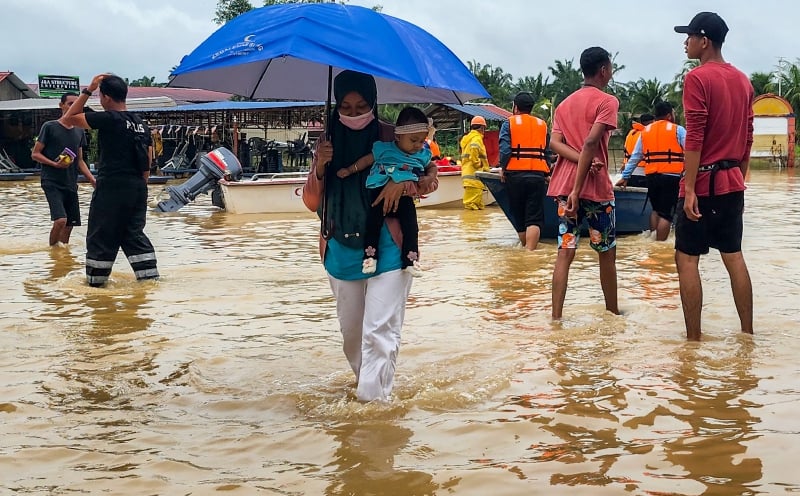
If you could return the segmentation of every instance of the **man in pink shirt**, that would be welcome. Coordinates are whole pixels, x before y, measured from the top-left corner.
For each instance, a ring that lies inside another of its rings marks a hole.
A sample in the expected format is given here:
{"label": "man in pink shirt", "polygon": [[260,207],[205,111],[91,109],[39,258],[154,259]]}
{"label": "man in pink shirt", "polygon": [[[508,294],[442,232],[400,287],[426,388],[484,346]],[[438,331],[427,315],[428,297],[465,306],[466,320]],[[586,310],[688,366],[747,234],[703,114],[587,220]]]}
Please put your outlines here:
{"label": "man in pink shirt", "polygon": [[687,339],[699,341],[701,333],[702,287],[699,272],[699,256],[708,253],[710,247],[718,249],[729,275],[735,304],[743,332],[752,334],[752,285],[741,249],[744,203],[744,178],[747,172],[753,136],[753,88],[747,76],[723,59],[721,51],[729,27],[717,13],[701,12],[695,16],[687,26],[675,26],[675,32],[686,34],[685,50],[689,59],[699,59],[700,65],[685,76],[683,99],[686,120],[685,175],[681,182],[676,227],[675,254]]}
{"label": "man in pink shirt", "polygon": [[559,104],[555,111],[551,139],[551,149],[559,156],[553,169],[547,194],[558,202],[559,225],[558,252],[552,279],[552,317],[559,320],[562,316],[570,266],[574,259],[582,225],[585,219],[589,225],[590,245],[599,255],[600,280],[607,310],[618,315],[616,260],[615,207],[613,188],[608,171],[608,143],[611,131],[617,127],[618,99],[603,91],[612,77],[611,56],[604,48],[592,47],[583,51],[579,60],[584,79],[582,87]]}

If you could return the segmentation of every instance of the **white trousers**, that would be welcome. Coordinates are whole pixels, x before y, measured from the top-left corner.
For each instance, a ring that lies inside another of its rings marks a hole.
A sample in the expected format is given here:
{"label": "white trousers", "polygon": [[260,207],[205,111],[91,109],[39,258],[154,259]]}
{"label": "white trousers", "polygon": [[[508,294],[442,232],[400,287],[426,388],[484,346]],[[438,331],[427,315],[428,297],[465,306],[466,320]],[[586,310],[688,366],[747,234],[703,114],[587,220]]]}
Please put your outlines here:
{"label": "white trousers", "polygon": [[356,395],[360,401],[388,400],[392,390],[397,356],[401,338],[401,331],[407,299],[411,288],[412,277],[407,271],[395,270],[366,279],[353,281],[338,280],[329,275],[330,284],[337,303],[337,313],[343,338],[343,350],[358,381]]}

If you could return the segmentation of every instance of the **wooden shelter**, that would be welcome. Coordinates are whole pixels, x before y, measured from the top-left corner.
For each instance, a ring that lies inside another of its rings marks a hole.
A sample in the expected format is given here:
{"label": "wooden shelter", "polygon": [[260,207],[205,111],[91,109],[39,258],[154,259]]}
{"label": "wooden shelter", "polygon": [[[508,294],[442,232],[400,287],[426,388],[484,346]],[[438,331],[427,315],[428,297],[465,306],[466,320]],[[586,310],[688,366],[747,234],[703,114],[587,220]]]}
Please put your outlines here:
{"label": "wooden shelter", "polygon": [[[457,149],[460,138],[469,131],[469,123],[472,117],[480,116],[485,118],[491,129],[487,130],[484,135],[484,143],[490,165],[496,166],[499,160],[499,128],[501,123],[509,117],[512,113],[493,104],[477,103],[468,103],[463,105],[447,104],[436,104],[425,109],[425,114],[432,119],[437,130],[436,140],[442,145],[449,146],[455,145]],[[454,139],[454,143],[449,142]]]}
{"label": "wooden shelter", "polygon": [[236,155],[247,172],[254,170],[282,171],[284,155],[290,163],[289,167],[306,166],[312,144],[322,131],[322,118],[325,102],[301,101],[219,101],[168,108],[138,109],[142,116],[157,133],[162,145],[162,153],[157,159],[158,166],[166,166],[170,160],[191,165],[199,155],[219,146],[226,146]]}

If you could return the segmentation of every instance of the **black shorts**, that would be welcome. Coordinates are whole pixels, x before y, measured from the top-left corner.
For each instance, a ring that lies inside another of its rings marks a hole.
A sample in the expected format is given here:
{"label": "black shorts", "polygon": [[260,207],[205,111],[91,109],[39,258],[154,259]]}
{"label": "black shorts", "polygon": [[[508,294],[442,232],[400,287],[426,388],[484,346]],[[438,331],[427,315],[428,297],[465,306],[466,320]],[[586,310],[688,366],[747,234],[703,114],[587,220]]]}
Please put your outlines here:
{"label": "black shorts", "polygon": [[678,212],[675,228],[676,239],[675,244],[676,249],[686,254],[695,256],[709,253],[710,247],[718,250],[722,253],[733,253],[740,252],[743,228],[744,192],[735,192],[713,197],[698,197],[698,204],[701,216],[697,222],[688,220],[684,211],[684,198],[679,199],[677,204]]}
{"label": "black shorts", "polygon": [[527,228],[534,225],[541,228],[544,224],[544,200],[546,192],[545,177],[543,173],[531,172],[506,172],[506,186],[508,193],[511,213],[518,224],[514,227],[519,232],[524,232]]}
{"label": "black shorts", "polygon": [[631,187],[647,187],[648,183],[645,175],[631,175],[627,181],[626,186]]}
{"label": "black shorts", "polygon": [[56,186],[43,184],[42,187],[49,205],[51,220],[54,221],[58,219],[67,218],[67,226],[80,226],[81,224],[79,204],[77,191],[73,191]]}
{"label": "black shorts", "polygon": [[657,173],[647,175],[648,196],[653,210],[661,217],[672,222],[674,218],[676,206],[678,200],[680,180],[680,175],[659,174]]}

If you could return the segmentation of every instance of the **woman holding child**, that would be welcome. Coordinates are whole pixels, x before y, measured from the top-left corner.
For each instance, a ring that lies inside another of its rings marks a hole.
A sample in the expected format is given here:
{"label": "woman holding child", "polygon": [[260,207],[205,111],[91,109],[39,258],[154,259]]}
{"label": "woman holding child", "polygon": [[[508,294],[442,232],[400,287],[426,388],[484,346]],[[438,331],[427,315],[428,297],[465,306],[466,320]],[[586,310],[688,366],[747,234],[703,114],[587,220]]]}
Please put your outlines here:
{"label": "woman holding child", "polygon": [[[373,273],[364,273],[363,266],[367,218],[372,204],[382,204],[384,213],[396,212],[401,197],[432,193],[438,186],[436,167],[428,167],[418,181],[386,182],[373,203],[366,182],[370,168],[355,163],[372,152],[375,141],[394,141],[392,126],[377,121],[377,90],[373,76],[351,71],[344,71],[335,78],[333,87],[336,104],[327,121],[327,137],[318,142],[303,194],[304,203],[310,210],[317,211],[322,221],[320,243],[320,252],[336,302],[345,355],[358,381],[356,396],[361,401],[388,401],[391,394],[405,308],[412,281],[411,272],[402,270],[401,254],[402,234],[397,218],[387,216],[380,232],[378,246],[381,253]],[[337,174],[339,169],[349,169],[350,174]]]}

